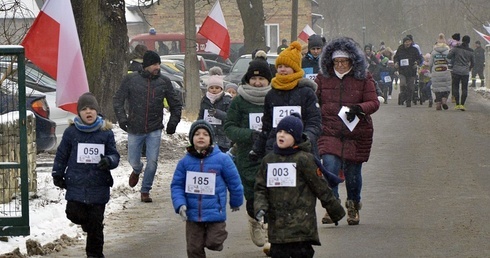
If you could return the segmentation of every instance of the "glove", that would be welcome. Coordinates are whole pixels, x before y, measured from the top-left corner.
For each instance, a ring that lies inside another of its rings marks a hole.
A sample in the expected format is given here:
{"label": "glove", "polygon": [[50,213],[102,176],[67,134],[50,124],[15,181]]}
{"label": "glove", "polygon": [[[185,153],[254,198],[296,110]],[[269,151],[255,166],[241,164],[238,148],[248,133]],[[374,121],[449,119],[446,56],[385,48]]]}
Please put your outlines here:
{"label": "glove", "polygon": [[239,211],[240,208],[238,207],[232,207],[231,210],[233,212]]}
{"label": "glove", "polygon": [[62,178],[64,177],[58,176],[53,176],[53,181],[54,185],[62,189],[66,189],[66,184],[64,179]]}
{"label": "glove", "polygon": [[119,126],[123,131],[127,132],[128,128],[128,123],[126,122],[121,122],[120,121]]}
{"label": "glove", "polygon": [[248,157],[250,158],[248,159],[254,162],[256,162],[263,156],[258,154],[254,151],[252,149],[249,153]]}
{"label": "glove", "polygon": [[346,214],[346,213],[339,200],[334,200],[329,203],[326,208],[327,212],[332,220],[335,224],[336,225],[338,225],[338,221],[340,221]]}
{"label": "glove", "polygon": [[186,212],[187,208],[186,205],[182,205],[179,209],[179,214],[182,220],[183,221],[187,221],[187,217]]}
{"label": "glove", "polygon": [[261,134],[261,132],[256,130],[253,130],[251,136],[252,140],[251,138],[252,142],[256,142],[259,138]]}
{"label": "glove", "polygon": [[346,111],[347,116],[347,120],[350,122],[352,122],[355,118],[356,115],[364,115],[360,106],[358,105],[354,105],[350,107],[349,106],[349,111]]}
{"label": "glove", "polygon": [[177,125],[173,123],[169,123],[167,124],[166,133],[169,134],[170,134],[170,135],[175,133]]}
{"label": "glove", "polygon": [[215,116],[217,111],[216,110],[215,108],[212,108],[208,109],[208,112],[209,116],[213,116],[214,117]]}
{"label": "glove", "polygon": [[100,154],[100,158],[101,158],[98,164],[97,165],[99,169],[104,170],[109,170],[110,164],[110,159],[106,156],[105,156],[102,154]]}
{"label": "glove", "polygon": [[256,220],[260,222],[262,221],[265,214],[265,211],[263,210],[259,210],[256,215],[255,218]]}

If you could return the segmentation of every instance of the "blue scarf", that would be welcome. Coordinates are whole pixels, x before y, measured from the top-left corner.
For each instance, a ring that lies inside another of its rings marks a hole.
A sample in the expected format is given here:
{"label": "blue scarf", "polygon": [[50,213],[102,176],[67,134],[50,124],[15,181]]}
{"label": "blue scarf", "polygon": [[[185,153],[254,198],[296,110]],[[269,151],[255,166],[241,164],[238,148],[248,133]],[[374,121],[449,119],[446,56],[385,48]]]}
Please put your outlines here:
{"label": "blue scarf", "polygon": [[74,118],[74,124],[76,128],[80,131],[90,133],[88,132],[93,132],[99,130],[104,124],[105,126],[105,122],[100,115],[99,115],[94,123],[89,125],[85,124],[79,116],[78,116]]}

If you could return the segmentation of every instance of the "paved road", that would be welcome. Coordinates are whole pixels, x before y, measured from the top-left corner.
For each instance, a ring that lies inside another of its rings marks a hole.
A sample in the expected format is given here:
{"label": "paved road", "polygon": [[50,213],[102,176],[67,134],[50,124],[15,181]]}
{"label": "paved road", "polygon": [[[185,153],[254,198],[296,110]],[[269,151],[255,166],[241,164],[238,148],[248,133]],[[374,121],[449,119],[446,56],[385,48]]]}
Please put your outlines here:
{"label": "paved road", "polygon": [[[375,127],[375,138],[371,158],[364,166],[363,208],[360,213],[362,222],[357,226],[348,226],[345,219],[337,226],[318,225],[322,246],[315,246],[316,257],[490,257],[490,225],[488,219],[490,212],[490,161],[489,157],[490,135],[490,102],[471,90],[465,112],[452,110],[440,111],[419,105],[408,108],[397,105],[396,99],[385,105],[373,116]],[[128,200],[123,211],[106,216],[106,236],[105,257],[186,257],[183,223],[172,210],[168,185],[174,167],[170,164],[156,187],[153,204],[140,203],[136,198]],[[265,257],[260,248],[253,245],[249,236],[244,209],[236,213],[229,212],[227,225],[229,236],[222,252],[207,251],[209,257]],[[84,247],[80,245],[49,257],[84,257]],[[318,205],[317,212],[320,221],[323,211]],[[345,202],[345,191],[341,188],[341,198]]]}

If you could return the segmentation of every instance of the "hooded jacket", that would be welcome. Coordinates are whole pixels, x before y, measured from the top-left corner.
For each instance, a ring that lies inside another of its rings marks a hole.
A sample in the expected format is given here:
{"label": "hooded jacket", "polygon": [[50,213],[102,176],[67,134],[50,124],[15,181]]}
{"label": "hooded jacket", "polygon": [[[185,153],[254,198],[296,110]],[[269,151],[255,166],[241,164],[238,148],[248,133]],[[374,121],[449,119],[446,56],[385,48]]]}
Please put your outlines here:
{"label": "hooded jacket", "polygon": [[113,179],[109,170],[104,171],[98,168],[97,163],[81,163],[77,162],[79,144],[87,143],[92,144],[100,144],[104,145],[105,153],[103,153],[110,161],[110,169],[116,168],[119,163],[120,156],[117,150],[114,135],[111,129],[113,125],[109,122],[105,122],[103,127],[93,132],[83,132],[77,129],[75,125],[71,124],[64,132],[54,160],[52,176],[54,177],[58,176],[64,178],[67,190],[65,198],[68,201],[74,201],[86,204],[105,204],[109,201],[110,195],[110,188],[113,184]]}
{"label": "hooded jacket", "polygon": [[457,75],[469,75],[470,72],[474,65],[474,50],[469,47],[467,43],[462,43],[461,45],[457,46],[449,51],[448,58],[452,60],[453,65],[452,72]]}
{"label": "hooded jacket", "polygon": [[447,57],[449,50],[449,46],[444,43],[438,43],[434,45],[429,62],[430,69],[431,73],[432,91],[435,92],[447,92],[451,90],[451,75],[450,71],[448,67],[449,63]]}
{"label": "hooded jacket", "polygon": [[[322,129],[321,134],[318,140],[319,155],[330,154],[335,155],[351,162],[366,162],[369,158],[374,130],[371,115],[379,109],[379,102],[377,98],[375,83],[370,73],[366,71],[367,65],[365,55],[363,51],[354,40],[344,37],[332,40],[325,48],[321,57],[321,71],[315,80],[318,85],[316,93],[319,101],[322,119]],[[347,127],[338,115],[341,108],[345,106],[349,107],[358,104],[366,115],[359,117],[360,121],[351,133]],[[334,73],[334,64],[332,58],[332,54],[337,50],[348,52],[353,65],[351,70],[341,79]]]}

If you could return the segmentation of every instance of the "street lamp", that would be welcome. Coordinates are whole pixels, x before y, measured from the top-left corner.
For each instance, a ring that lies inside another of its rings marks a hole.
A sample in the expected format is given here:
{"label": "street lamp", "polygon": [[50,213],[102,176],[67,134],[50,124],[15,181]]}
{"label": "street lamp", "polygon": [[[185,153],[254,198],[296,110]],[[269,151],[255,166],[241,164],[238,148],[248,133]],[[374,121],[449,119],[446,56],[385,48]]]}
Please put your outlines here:
{"label": "street lamp", "polygon": [[362,27],[363,33],[363,46],[367,45],[366,44],[365,40],[366,32],[366,27],[364,26]]}

